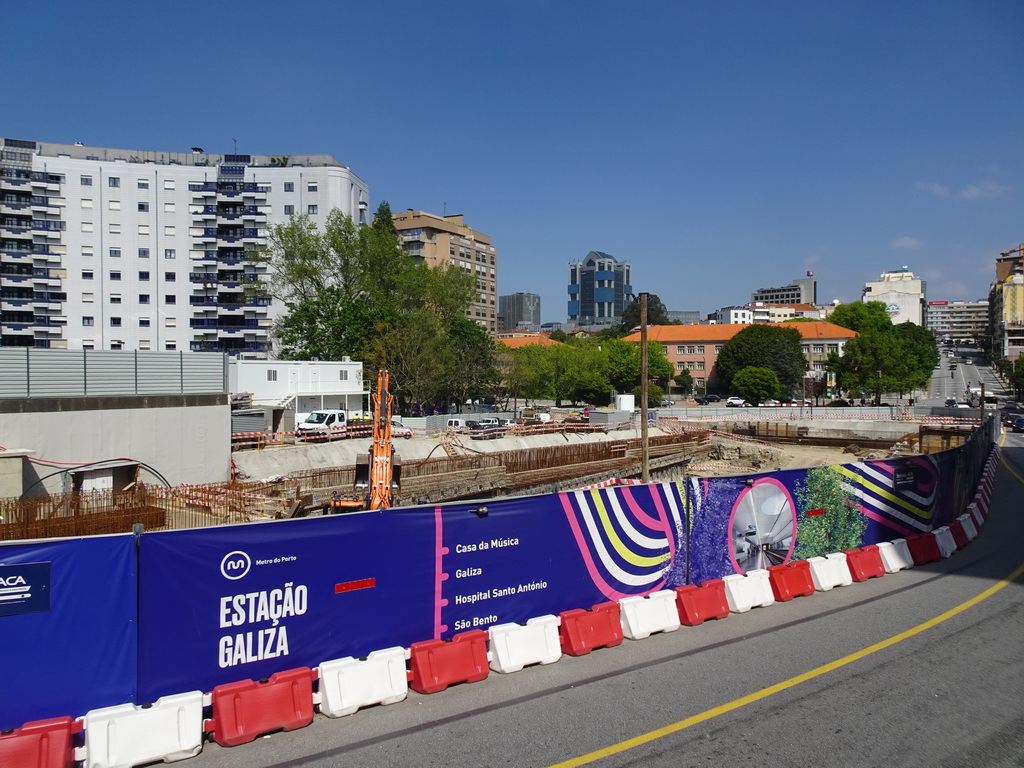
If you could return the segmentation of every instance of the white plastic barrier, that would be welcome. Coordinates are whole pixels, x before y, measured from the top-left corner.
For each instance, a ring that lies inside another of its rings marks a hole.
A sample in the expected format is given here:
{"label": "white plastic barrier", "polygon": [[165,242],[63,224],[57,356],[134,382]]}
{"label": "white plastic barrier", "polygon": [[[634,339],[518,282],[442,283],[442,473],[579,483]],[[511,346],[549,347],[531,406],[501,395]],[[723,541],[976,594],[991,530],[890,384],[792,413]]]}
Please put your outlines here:
{"label": "white plastic barrier", "polygon": [[680,628],[681,624],[673,590],[659,590],[646,597],[638,596],[630,596],[619,599],[621,624],[624,636],[633,640],[645,639],[654,633],[675,631]]}
{"label": "white plastic barrier", "polygon": [[352,714],[360,708],[376,704],[388,705],[404,700],[408,693],[405,648],[393,647],[372,652],[363,661],[349,657],[323,662],[317,669],[319,680],[319,693],[314,694],[314,701],[320,705],[321,712],[330,717],[340,717]]}
{"label": "white plastic barrier", "polygon": [[971,515],[965,513],[956,518],[960,521],[964,531],[969,541],[973,541],[978,536],[978,530]]}
{"label": "white plastic barrier", "polygon": [[562,654],[558,632],[559,618],[551,614],[530,619],[523,625],[512,623],[494,625],[488,628],[490,668],[501,673],[516,672],[531,664],[548,664],[558,661]]}
{"label": "white plastic barrier", "polygon": [[85,729],[84,747],[75,749],[75,759],[83,761],[85,768],[131,768],[137,765],[158,761],[171,762],[197,756],[202,749],[203,731],[203,693],[197,691],[162,697],[152,704],[141,705],[125,704],[93,710],[80,719]]}
{"label": "white plastic barrier", "polygon": [[957,546],[952,534],[947,525],[933,530],[942,558],[947,558],[957,551]]}
{"label": "white plastic barrier", "polygon": [[736,613],[748,612],[752,607],[766,607],[772,605],[775,601],[767,570],[752,570],[744,574],[734,574],[728,575],[723,578],[725,586],[727,601],[731,612]]}
{"label": "white plastic barrier", "polygon": [[891,574],[903,569],[907,569],[914,566],[913,559],[905,539],[901,538],[888,542],[881,542],[877,545],[886,572]]}
{"label": "white plastic barrier", "polygon": [[968,513],[974,521],[976,529],[980,531],[981,527],[984,525],[985,519],[984,515],[981,512],[977,504],[972,502],[968,507]]}
{"label": "white plastic barrier", "polygon": [[825,557],[813,557],[808,560],[811,568],[812,581],[817,591],[827,591],[839,586],[847,586],[852,584],[852,577],[847,562],[847,557],[844,552],[830,554]]}

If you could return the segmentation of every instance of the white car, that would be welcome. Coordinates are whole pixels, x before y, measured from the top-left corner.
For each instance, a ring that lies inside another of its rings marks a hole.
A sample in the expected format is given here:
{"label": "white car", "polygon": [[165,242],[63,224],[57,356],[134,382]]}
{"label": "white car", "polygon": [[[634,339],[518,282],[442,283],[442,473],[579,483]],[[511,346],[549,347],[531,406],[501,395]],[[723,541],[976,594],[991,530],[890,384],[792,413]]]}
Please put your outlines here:
{"label": "white car", "polygon": [[759,406],[768,407],[773,407],[781,405],[780,401],[773,399],[767,399],[759,404]]}
{"label": "white car", "polygon": [[726,399],[726,407],[750,407],[748,403],[742,398],[733,396]]}
{"label": "white car", "polygon": [[411,428],[405,426],[399,421],[392,419],[391,426],[391,434],[393,438],[399,438],[410,439],[414,436]]}

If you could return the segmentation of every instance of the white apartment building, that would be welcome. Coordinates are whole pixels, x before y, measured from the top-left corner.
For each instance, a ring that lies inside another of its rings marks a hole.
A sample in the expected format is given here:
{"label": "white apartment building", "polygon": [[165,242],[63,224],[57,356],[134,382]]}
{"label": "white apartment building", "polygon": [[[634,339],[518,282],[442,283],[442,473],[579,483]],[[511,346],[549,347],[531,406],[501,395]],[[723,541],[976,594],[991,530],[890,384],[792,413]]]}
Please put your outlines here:
{"label": "white apartment building", "polygon": [[262,270],[247,257],[263,240],[265,227],[302,213],[321,225],[334,207],[361,224],[368,223],[369,191],[365,182],[329,154],[280,156],[206,153],[198,147],[189,152],[158,152],[48,143],[4,138],[0,155],[0,346],[81,349],[170,350],[216,351],[262,358],[270,352],[269,328],[280,309],[266,299],[246,296],[245,285],[259,279]]}
{"label": "white apartment building", "polygon": [[917,325],[924,325],[924,311],[926,291],[925,281],[916,277],[905,265],[902,269],[883,272],[878,281],[870,281],[866,283],[862,295],[863,302],[880,301],[886,304],[886,309],[894,325],[909,321]]}
{"label": "white apartment building", "polygon": [[989,337],[989,300],[979,300],[974,302],[960,301],[929,301],[927,305],[926,327],[934,333],[937,338],[947,337],[955,340],[968,339],[977,340]]}

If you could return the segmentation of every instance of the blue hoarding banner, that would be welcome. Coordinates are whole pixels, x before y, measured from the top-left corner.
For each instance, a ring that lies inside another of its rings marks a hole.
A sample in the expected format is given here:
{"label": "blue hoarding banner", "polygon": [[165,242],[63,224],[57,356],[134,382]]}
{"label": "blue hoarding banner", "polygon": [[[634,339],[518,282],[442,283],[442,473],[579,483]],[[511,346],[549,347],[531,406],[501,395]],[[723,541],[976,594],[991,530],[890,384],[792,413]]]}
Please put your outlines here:
{"label": "blue hoarding banner", "polygon": [[129,535],[0,544],[0,580],[3,584],[0,603],[0,647],[4,647],[0,701],[0,728],[17,727],[25,721],[71,714],[80,714],[97,707],[134,701],[137,652],[135,538]]}
{"label": "blue hoarding banner", "polygon": [[142,536],[139,691],[144,700],[242,679],[267,677],[273,672],[434,638],[446,638],[459,631],[538,616],[686,583],[685,514],[677,485],[666,484],[529,497],[477,504],[402,509],[189,531],[156,532]]}

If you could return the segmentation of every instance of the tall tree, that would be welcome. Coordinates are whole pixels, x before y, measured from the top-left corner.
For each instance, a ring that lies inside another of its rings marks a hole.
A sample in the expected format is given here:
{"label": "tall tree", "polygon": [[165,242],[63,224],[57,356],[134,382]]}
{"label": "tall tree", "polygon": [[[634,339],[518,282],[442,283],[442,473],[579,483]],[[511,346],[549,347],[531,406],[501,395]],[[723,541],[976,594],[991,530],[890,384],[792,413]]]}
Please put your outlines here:
{"label": "tall tree", "polygon": [[882,331],[891,328],[892,324],[883,301],[869,301],[867,302],[854,302],[838,305],[828,317],[827,322],[861,333],[869,331]]}
{"label": "tall tree", "polygon": [[801,384],[802,377],[807,365],[802,348],[802,338],[798,329],[777,324],[754,324],[744,328],[723,344],[715,366],[715,372],[721,384],[727,391],[731,389],[735,375],[744,368],[752,366],[771,369],[775,374],[781,386],[781,394],[792,395]]}
{"label": "tall tree", "polygon": [[[648,326],[661,325],[668,325],[672,323],[667,314],[668,310],[657,294],[648,294],[647,305],[647,322]],[[638,297],[624,309],[620,326],[623,333],[628,333],[640,325],[641,303]]]}

